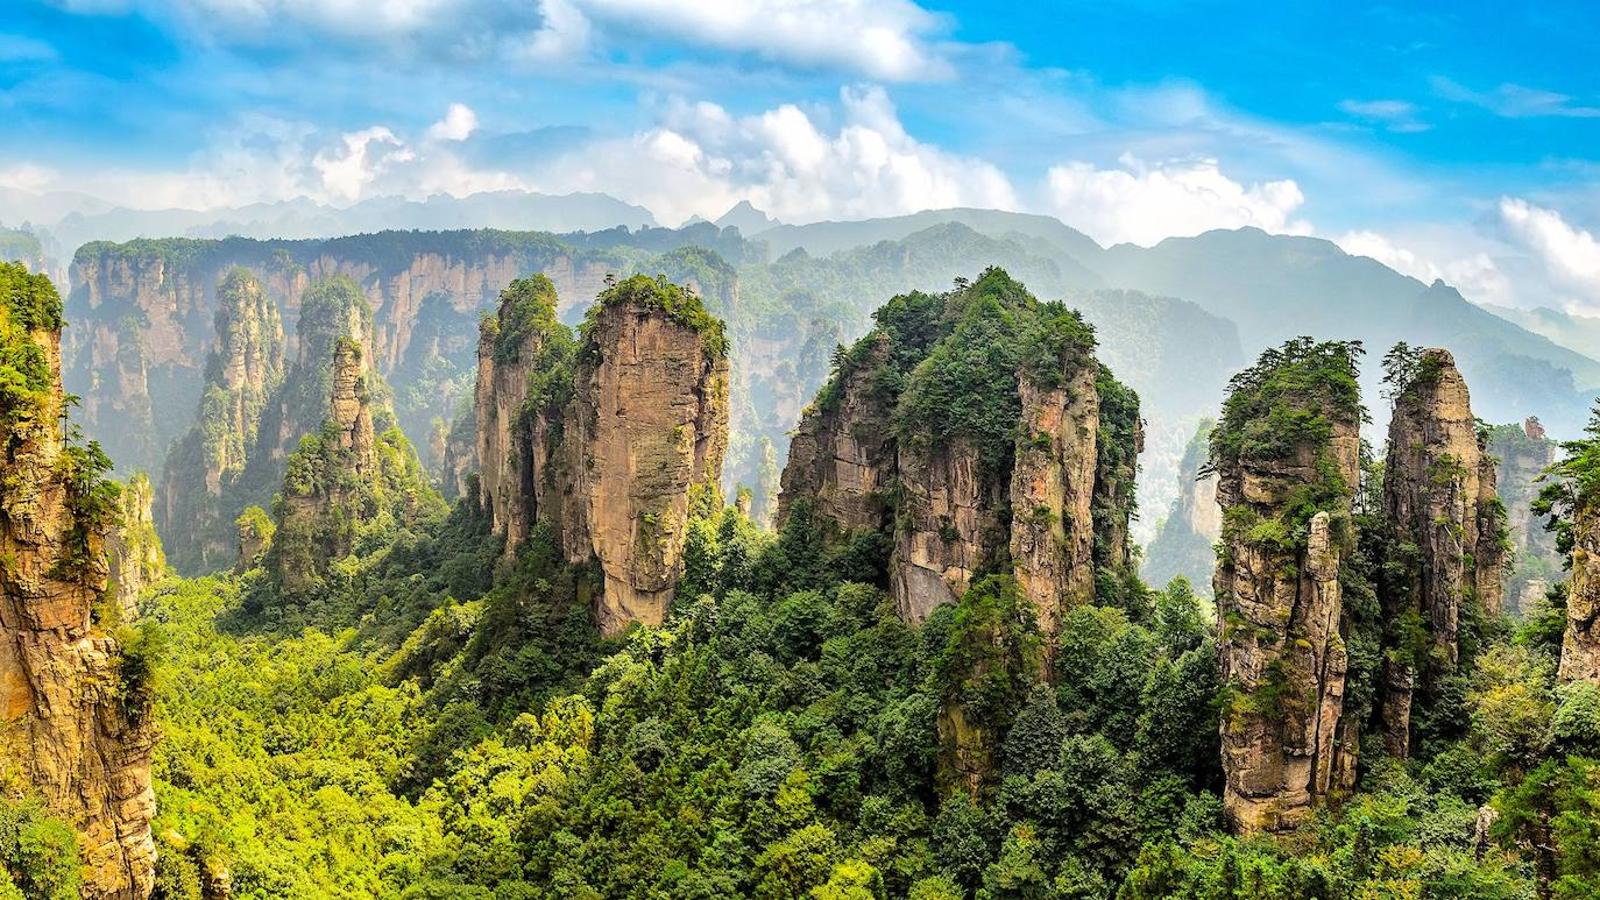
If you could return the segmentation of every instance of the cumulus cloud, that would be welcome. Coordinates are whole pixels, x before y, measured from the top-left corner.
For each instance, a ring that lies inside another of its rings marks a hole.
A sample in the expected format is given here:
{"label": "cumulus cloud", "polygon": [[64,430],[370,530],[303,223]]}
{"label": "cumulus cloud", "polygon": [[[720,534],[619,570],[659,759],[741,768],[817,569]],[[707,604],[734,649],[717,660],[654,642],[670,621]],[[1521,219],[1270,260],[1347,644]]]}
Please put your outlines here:
{"label": "cumulus cloud", "polygon": [[798,106],[787,104],[750,116],[736,117],[717,104],[676,102],[668,108],[657,126],[622,140],[602,141],[564,158],[540,173],[538,185],[549,190],[602,190],[650,208],[665,221],[680,221],[694,215],[711,218],[743,199],[787,222],[806,222],[829,218],[861,218],[964,205],[1016,209],[1018,200],[1010,181],[998,168],[982,160],[955,155],[915,139],[907,133],[886,93],[879,87],[842,90],[840,98],[841,125],[829,131]]}
{"label": "cumulus cloud", "polygon": [[428,139],[438,141],[464,141],[477,129],[478,121],[476,114],[470,107],[460,103],[451,103],[448,108],[444,117],[430,126],[424,134]]}
{"label": "cumulus cloud", "polygon": [[1244,184],[1225,175],[1215,159],[1178,160],[1150,165],[1126,153],[1119,161],[1120,168],[1103,169],[1086,162],[1070,162],[1050,167],[1045,182],[1050,212],[1104,244],[1128,242],[1150,246],[1167,237],[1195,235],[1211,229],[1253,226],[1275,233],[1309,234],[1310,225],[1293,217],[1305,198],[1293,179]]}
{"label": "cumulus cloud", "polygon": [[1468,299],[1476,302],[1519,306],[1519,297],[1511,279],[1504,273],[1488,251],[1481,249],[1471,250],[1464,255],[1439,255],[1443,248],[1457,248],[1477,242],[1466,235],[1450,234],[1424,251],[1402,244],[1390,237],[1371,230],[1359,230],[1344,233],[1333,240],[1350,255],[1370,257],[1396,271],[1427,283],[1440,279],[1455,287]]}
{"label": "cumulus cloud", "polygon": [[1540,263],[1554,284],[1570,293],[1569,302],[1593,306],[1600,305],[1600,243],[1591,232],[1568,223],[1558,211],[1538,206],[1520,198],[1503,197],[1498,204],[1498,213],[1508,239],[1525,250]]}

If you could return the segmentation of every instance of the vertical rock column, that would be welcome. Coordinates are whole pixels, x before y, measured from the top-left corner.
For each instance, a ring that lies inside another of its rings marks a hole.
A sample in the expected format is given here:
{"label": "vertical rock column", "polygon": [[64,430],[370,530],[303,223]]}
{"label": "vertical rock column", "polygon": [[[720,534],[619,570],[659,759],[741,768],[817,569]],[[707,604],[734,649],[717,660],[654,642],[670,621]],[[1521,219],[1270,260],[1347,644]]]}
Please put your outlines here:
{"label": "vertical rock column", "polygon": [[634,275],[602,293],[579,350],[572,397],[564,417],[561,528],[563,544],[569,561],[599,560],[605,587],[594,612],[602,631],[615,634],[633,621],[658,626],[667,615],[681,571],[692,489],[716,490],[727,445],[729,368],[721,322],[711,318],[691,293],[664,281]]}
{"label": "vertical rock column", "polygon": [[[1405,573],[1401,583],[1390,586],[1384,617],[1391,623],[1390,646],[1386,654],[1382,719],[1388,753],[1400,759],[1409,756],[1413,692],[1433,690],[1438,680],[1457,669],[1462,606],[1475,599],[1488,614],[1499,613],[1504,559],[1493,462],[1480,442],[1466,384],[1447,350],[1431,349],[1422,353],[1416,371],[1396,398],[1384,471],[1385,520],[1390,524]],[[1428,637],[1426,647],[1401,646],[1399,636],[1410,630],[1400,626],[1414,615]]]}
{"label": "vertical rock column", "polygon": [[1571,575],[1568,588],[1567,607],[1567,620],[1558,675],[1562,682],[1582,681],[1600,684],[1600,513],[1589,504],[1575,511],[1572,526]]}
{"label": "vertical rock column", "polygon": [[1035,611],[1042,633],[1053,636],[1066,609],[1094,601],[1094,543],[1093,498],[1096,482],[1100,403],[1095,384],[1096,367],[1091,360],[1071,373],[1071,380],[1056,389],[1043,390],[1024,374],[1019,380],[1022,417],[1010,487],[1011,513],[1010,551],[1018,584]]}
{"label": "vertical rock column", "polygon": [[140,688],[122,683],[119,645],[95,624],[91,611],[105,596],[108,568],[104,542],[116,510],[95,512],[93,501],[77,495],[71,469],[85,463],[68,455],[62,441],[63,400],[59,357],[60,301],[48,280],[13,265],[0,265],[0,342],[21,380],[11,382],[0,401],[0,472],[0,646],[0,770],[17,773],[78,831],[85,864],[83,894],[90,898],[144,898],[153,885],[154,849],[150,826],[154,808],[150,764],[154,736]]}
{"label": "vertical rock column", "polygon": [[[1241,391],[1269,392],[1249,384],[1237,388],[1228,405],[1242,408],[1238,421],[1220,423],[1221,441],[1214,438],[1212,463],[1218,472],[1218,499],[1225,521],[1214,582],[1219,619],[1221,671],[1229,692],[1221,727],[1226,812],[1241,832],[1285,830],[1303,822],[1319,800],[1354,785],[1355,727],[1342,716],[1348,659],[1342,634],[1342,601],[1339,577],[1347,543],[1339,538],[1350,526],[1350,495],[1359,475],[1359,409],[1338,408],[1326,399],[1287,392],[1258,401],[1288,421],[1315,416],[1328,424],[1326,437],[1303,430],[1286,447],[1263,410],[1236,402]],[[1320,509],[1305,519],[1301,500],[1313,496]]]}

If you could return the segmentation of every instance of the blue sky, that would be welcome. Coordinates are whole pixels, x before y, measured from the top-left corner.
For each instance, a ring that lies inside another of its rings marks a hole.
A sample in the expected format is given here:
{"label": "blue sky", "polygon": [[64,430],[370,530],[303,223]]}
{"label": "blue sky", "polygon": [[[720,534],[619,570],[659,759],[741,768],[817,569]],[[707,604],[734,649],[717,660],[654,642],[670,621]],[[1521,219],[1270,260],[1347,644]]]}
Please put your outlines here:
{"label": "blue sky", "polygon": [[748,199],[789,222],[889,214],[933,206],[982,205],[1051,213],[1108,244],[1245,225],[1327,237],[1421,277],[1444,276],[1477,300],[1600,309],[1600,66],[1592,62],[1600,15],[1593,4],[1452,4],[1074,2],[1030,5],[900,0],[733,0],[693,4],[660,0],[11,0],[0,33],[0,187],[36,192],[77,190],[128,206],[209,208],[300,197],[341,205],[371,196],[505,189],[604,191],[651,208],[668,225]]}

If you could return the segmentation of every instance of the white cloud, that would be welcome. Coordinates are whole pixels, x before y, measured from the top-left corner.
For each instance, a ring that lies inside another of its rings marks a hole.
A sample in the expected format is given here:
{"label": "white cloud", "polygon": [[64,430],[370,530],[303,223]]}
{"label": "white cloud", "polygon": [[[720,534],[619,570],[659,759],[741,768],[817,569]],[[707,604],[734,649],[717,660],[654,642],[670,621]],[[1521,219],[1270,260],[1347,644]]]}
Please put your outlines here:
{"label": "white cloud", "polygon": [[592,27],[589,21],[571,0],[540,0],[539,6],[542,17],[541,25],[527,37],[518,55],[535,62],[553,62],[576,58],[589,48],[593,40]]}
{"label": "white cloud", "polygon": [[1047,176],[1047,202],[1052,213],[1104,244],[1130,242],[1149,246],[1167,237],[1195,235],[1211,229],[1254,226],[1270,232],[1303,234],[1310,232],[1310,224],[1292,217],[1305,200],[1294,180],[1280,180],[1246,185],[1224,175],[1215,159],[1176,160],[1151,166],[1126,153],[1119,161],[1122,168],[1102,169],[1086,162],[1069,162],[1050,167]]}
{"label": "white cloud", "polygon": [[1369,230],[1346,232],[1333,240],[1350,255],[1369,257],[1399,272],[1429,283],[1444,276],[1442,270],[1431,262],[1421,258],[1411,249],[1399,246],[1383,235]]}
{"label": "white cloud", "polygon": [[843,68],[878,79],[897,81],[949,76],[951,70],[929,38],[945,27],[942,18],[907,0],[722,0],[718,2],[683,2],[679,0],[578,0],[579,5],[592,17],[626,29],[668,35],[685,42],[753,55],[776,62],[814,68]]}
{"label": "white cloud", "polygon": [[1380,125],[1391,131],[1403,133],[1411,133],[1429,130],[1431,126],[1419,120],[1417,107],[1408,101],[1389,99],[1364,101],[1346,98],[1337,105],[1339,109],[1352,117]]}
{"label": "white cloud", "polygon": [[[1430,249],[1419,251],[1408,244],[1403,246],[1390,237],[1371,230],[1359,230],[1345,233],[1333,240],[1350,255],[1370,257],[1396,271],[1428,284],[1440,279],[1456,288],[1468,299],[1476,302],[1515,306],[1520,304],[1514,284],[1486,249],[1473,249],[1479,241],[1465,234],[1451,234],[1427,243]],[[1467,249],[1466,255],[1448,256],[1463,249]],[[1447,253],[1441,262],[1440,251]]]}
{"label": "white cloud", "polygon": [[1491,91],[1476,91],[1444,77],[1437,77],[1432,80],[1435,92],[1445,99],[1480,107],[1505,118],[1554,117],[1593,118],[1600,117],[1600,107],[1577,102],[1567,94],[1505,82]]}
{"label": "white cloud", "polygon": [[1600,304],[1600,243],[1591,232],[1571,225],[1558,211],[1534,205],[1520,198],[1503,197],[1498,204],[1498,213],[1509,240],[1529,252],[1544,268],[1555,285],[1576,295],[1569,299],[1591,305]]}
{"label": "white cloud", "polygon": [[40,192],[50,189],[59,176],[54,170],[33,163],[18,163],[18,164],[0,167],[0,187],[16,189],[31,192]]}
{"label": "white cloud", "polygon": [[476,114],[470,107],[460,103],[451,103],[444,117],[430,126],[424,134],[428,139],[438,141],[464,141],[478,128],[478,120]]}
{"label": "white cloud", "polygon": [[409,161],[415,157],[389,128],[374,126],[360,131],[347,133],[342,136],[342,148],[317,153],[312,165],[321,173],[322,187],[335,198],[348,201],[360,199],[367,185],[374,181],[392,164]]}
{"label": "white cloud", "polygon": [[966,205],[1013,209],[1019,205],[1011,183],[999,169],[986,161],[951,154],[908,136],[884,90],[873,87],[841,91],[842,125],[830,132],[797,106],[786,104],[749,117],[736,117],[712,103],[672,103],[660,125],[627,139],[601,142],[566,157],[539,173],[539,187],[550,191],[602,190],[650,208],[665,221],[681,221],[693,215],[713,218],[740,200],[746,200],[780,219],[794,223],[900,214],[923,209]]}
{"label": "white cloud", "polygon": [[627,47],[642,38],[661,39],[803,69],[838,70],[886,81],[932,80],[954,75],[948,57],[959,45],[942,40],[951,20],[908,0],[457,0],[62,0],[70,11],[91,14],[135,10],[174,22],[209,41],[250,46],[316,46],[320,39],[335,38],[362,52],[395,52],[407,60],[433,55],[457,64],[463,59],[507,59],[545,63],[576,60],[597,46]]}

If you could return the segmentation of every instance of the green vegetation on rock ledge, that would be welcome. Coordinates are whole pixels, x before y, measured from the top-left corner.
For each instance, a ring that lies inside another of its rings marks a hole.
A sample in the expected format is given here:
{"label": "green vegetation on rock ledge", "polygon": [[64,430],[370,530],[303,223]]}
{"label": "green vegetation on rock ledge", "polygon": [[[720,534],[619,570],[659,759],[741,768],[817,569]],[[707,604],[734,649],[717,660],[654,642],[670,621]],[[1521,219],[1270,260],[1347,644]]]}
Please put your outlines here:
{"label": "green vegetation on rock ledge", "polygon": [[588,312],[580,331],[586,336],[601,311],[612,307],[628,305],[664,311],[674,323],[687,327],[703,337],[707,354],[714,357],[725,357],[730,349],[724,323],[706,309],[700,297],[692,291],[661,276],[652,277],[640,273],[609,284],[598,296]]}

